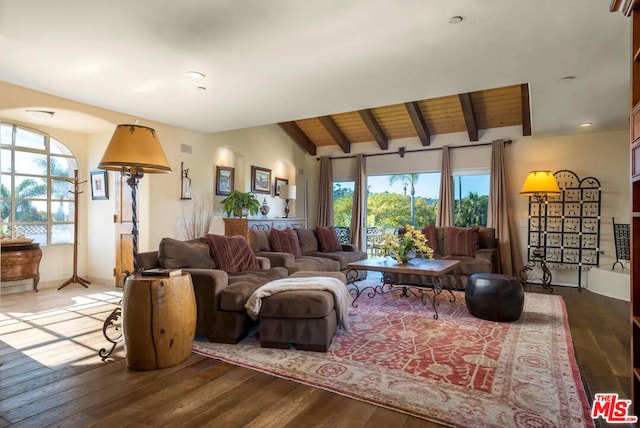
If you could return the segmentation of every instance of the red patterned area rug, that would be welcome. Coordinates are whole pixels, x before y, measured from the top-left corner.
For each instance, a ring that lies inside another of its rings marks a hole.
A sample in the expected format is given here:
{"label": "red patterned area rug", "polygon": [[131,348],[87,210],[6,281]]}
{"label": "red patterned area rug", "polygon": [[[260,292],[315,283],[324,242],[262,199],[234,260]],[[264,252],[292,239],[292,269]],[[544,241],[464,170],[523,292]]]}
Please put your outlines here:
{"label": "red patterned area rug", "polygon": [[372,298],[363,296],[358,300],[359,308],[350,308],[348,332],[339,331],[328,353],[261,348],[255,337],[250,337],[235,346],[196,341],[193,350],[197,353],[323,389],[453,427],[594,427],[587,400],[575,360],[564,302],[560,296],[526,293],[524,314],[518,322],[500,323],[480,320],[470,315],[465,306],[463,293],[458,292],[456,302],[450,302],[444,293],[440,296],[439,319],[433,320],[430,305],[424,306],[415,298],[407,298],[389,294]]}

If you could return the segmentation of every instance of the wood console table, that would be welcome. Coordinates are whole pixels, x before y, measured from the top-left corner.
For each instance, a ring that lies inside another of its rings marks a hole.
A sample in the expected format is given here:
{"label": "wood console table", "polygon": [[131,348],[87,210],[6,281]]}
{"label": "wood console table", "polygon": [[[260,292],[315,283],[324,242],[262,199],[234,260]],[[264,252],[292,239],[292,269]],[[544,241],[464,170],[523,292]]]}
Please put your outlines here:
{"label": "wood console table", "polygon": [[12,281],[28,279],[33,279],[34,292],[38,292],[38,285],[40,277],[39,270],[39,264],[42,257],[42,252],[38,243],[33,244],[0,245],[1,254],[0,259],[0,278],[4,281]]}
{"label": "wood console table", "polygon": [[241,235],[248,239],[248,232],[250,229],[259,230],[268,230],[273,229],[283,230],[288,227],[293,228],[307,228],[307,218],[248,218],[224,218],[225,226],[225,235],[228,236]]}

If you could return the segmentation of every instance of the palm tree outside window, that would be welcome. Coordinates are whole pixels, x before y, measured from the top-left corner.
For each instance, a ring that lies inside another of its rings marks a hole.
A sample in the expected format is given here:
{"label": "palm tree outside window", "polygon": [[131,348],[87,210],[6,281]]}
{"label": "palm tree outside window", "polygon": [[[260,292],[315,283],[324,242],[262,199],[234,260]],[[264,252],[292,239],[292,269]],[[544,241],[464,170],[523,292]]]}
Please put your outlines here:
{"label": "palm tree outside window", "polygon": [[3,236],[15,237],[21,234],[43,245],[73,243],[74,220],[73,185],[68,180],[72,179],[74,170],[78,168],[77,161],[70,150],[60,142],[41,132],[10,124],[0,124],[0,231]]}

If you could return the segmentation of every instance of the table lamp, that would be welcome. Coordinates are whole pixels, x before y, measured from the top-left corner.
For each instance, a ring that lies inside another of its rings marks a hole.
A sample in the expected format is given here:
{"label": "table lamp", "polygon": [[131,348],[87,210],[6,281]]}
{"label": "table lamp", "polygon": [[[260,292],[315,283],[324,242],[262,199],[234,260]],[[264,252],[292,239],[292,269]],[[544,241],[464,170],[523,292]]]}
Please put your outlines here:
{"label": "table lamp", "polygon": [[138,181],[147,173],[167,173],[172,171],[159,141],[155,130],[145,126],[124,124],[117,126],[106,150],[98,166],[99,169],[118,171],[123,175],[128,177],[127,184],[131,187],[132,205],[133,266],[134,273],[138,272],[137,259],[138,238],[137,219],[137,200],[136,196]]}
{"label": "table lamp", "polygon": [[286,203],[285,208],[285,214],[284,218],[289,218],[289,211],[290,213],[289,202],[291,200],[296,200],[296,185],[290,185],[280,185],[280,192],[279,196],[281,199],[285,199]]}

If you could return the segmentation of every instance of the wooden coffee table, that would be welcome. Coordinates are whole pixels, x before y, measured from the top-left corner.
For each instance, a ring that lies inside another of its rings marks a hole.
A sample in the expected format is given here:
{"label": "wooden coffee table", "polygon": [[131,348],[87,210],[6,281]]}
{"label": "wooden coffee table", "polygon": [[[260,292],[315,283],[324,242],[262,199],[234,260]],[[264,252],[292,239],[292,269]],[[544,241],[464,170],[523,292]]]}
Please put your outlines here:
{"label": "wooden coffee table", "polygon": [[[395,291],[400,291],[403,298],[412,295],[420,298],[425,306],[429,297],[434,312],[433,318],[438,320],[438,314],[436,306],[436,297],[442,292],[444,283],[443,278],[447,275],[459,264],[459,260],[434,260],[415,258],[404,264],[399,264],[392,258],[371,258],[347,264],[350,270],[347,274],[348,285],[354,287],[349,289],[353,296],[352,306],[357,307],[356,300],[368,289],[367,296],[371,298],[378,294],[385,294]],[[361,288],[356,284],[357,270],[379,271],[383,273],[382,284],[373,286],[369,285]],[[396,274],[407,274],[428,277],[430,284],[394,284],[393,279]],[[449,286],[448,290],[452,297],[451,302],[455,301],[455,296]],[[356,275],[350,274],[355,271]]]}

